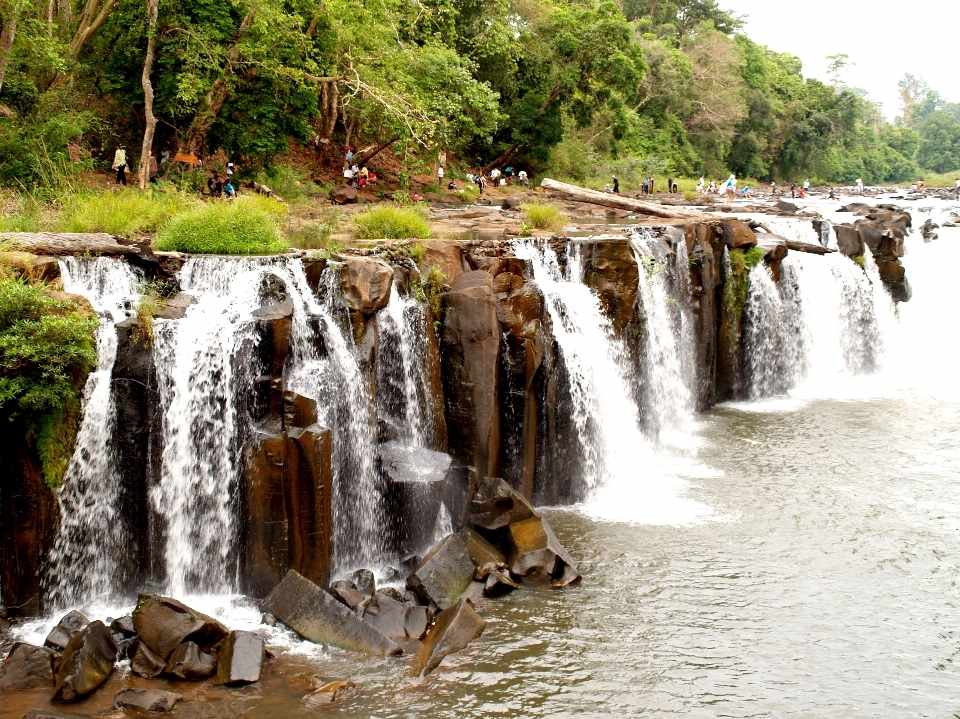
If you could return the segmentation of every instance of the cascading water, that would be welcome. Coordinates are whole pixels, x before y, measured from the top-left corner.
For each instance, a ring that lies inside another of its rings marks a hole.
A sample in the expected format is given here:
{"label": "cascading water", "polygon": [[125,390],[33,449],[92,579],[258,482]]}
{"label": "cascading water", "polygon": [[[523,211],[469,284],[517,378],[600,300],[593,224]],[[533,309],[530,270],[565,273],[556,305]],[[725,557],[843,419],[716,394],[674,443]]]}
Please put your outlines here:
{"label": "cascading water", "polygon": [[401,441],[420,447],[433,447],[436,441],[432,428],[431,403],[425,394],[429,385],[426,361],[427,354],[426,339],[428,330],[424,310],[414,298],[403,296],[395,281],[388,304],[378,316],[380,336],[377,370],[377,399],[379,420],[390,422]]}
{"label": "cascading water", "polygon": [[87,297],[102,322],[96,333],[98,367],[88,376],[83,397],[83,414],[73,454],[58,495],[61,520],[50,558],[50,570],[47,578],[49,602],[55,607],[62,608],[78,602],[111,596],[117,589],[125,538],[122,525],[117,519],[120,482],[112,452],[115,418],[111,376],[117,353],[116,323],[128,317],[139,281],[126,262],[112,258],[83,259],[70,257],[59,261],[65,291]]}
{"label": "cascading water", "polygon": [[318,294],[311,290],[300,260],[289,260],[274,269],[285,282],[294,308],[292,355],[285,370],[285,387],[317,401],[319,423],[333,431],[334,510],[334,545],[333,572],[340,573],[358,567],[377,567],[384,561],[385,552],[383,488],[376,467],[376,417],[367,379],[360,367],[352,334],[343,303],[339,280],[340,266],[332,263],[323,274]]}
{"label": "cascading water", "polygon": [[645,413],[649,432],[661,443],[670,438],[674,442],[685,433],[684,426],[691,417],[692,386],[695,375],[694,358],[694,333],[687,252],[685,242],[678,242],[671,267],[669,255],[660,260],[654,248],[661,240],[647,233],[637,232],[633,237],[639,272],[638,297],[644,320],[642,365],[639,369],[642,378]]}
{"label": "cascading water", "polygon": [[[796,383],[800,369],[796,364],[796,354],[791,351],[790,312],[781,296],[781,292],[773,281],[770,271],[764,263],[760,263],[750,271],[742,329],[743,366],[746,393],[752,400],[784,393]],[[785,285],[790,282],[789,276]]]}
{"label": "cascading water", "polygon": [[153,512],[160,520],[165,540],[164,558],[167,590],[174,594],[228,592],[235,586],[238,523],[235,515],[244,419],[240,416],[239,399],[249,394],[253,378],[247,361],[255,338],[254,312],[262,306],[261,287],[268,265],[267,261],[196,258],[187,261],[178,275],[182,290],[197,299],[180,320],[155,320],[153,348],[163,409],[163,447],[161,479],[149,494]]}
{"label": "cascading water", "polygon": [[519,241],[513,246],[517,257],[529,261],[552,322],[554,338],[562,354],[568,378],[572,417],[582,458],[582,481],[586,490],[586,512],[613,520],[657,524],[685,523],[709,514],[709,509],[682,496],[683,486],[673,467],[667,468],[673,459],[657,454],[652,443],[642,434],[638,409],[633,399],[636,379],[628,354],[613,333],[608,319],[602,312],[598,297],[582,280],[582,260],[579,243],[568,244],[566,275],[561,271],[556,254],[548,244],[531,241]]}

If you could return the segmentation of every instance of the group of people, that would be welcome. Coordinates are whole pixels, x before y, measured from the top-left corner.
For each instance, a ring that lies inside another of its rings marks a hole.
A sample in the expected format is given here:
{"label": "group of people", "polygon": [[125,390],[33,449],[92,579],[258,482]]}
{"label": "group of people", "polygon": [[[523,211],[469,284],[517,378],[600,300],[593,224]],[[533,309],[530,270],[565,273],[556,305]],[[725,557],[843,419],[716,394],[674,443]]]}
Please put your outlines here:
{"label": "group of people", "polygon": [[[115,184],[127,186],[126,171],[128,164],[127,154],[124,146],[122,145],[116,149],[111,169],[116,172],[116,177]],[[155,156],[151,154],[149,158],[148,175],[149,182],[152,184],[156,181],[159,170],[158,164]],[[68,148],[71,154],[71,158],[79,158],[80,150],[72,145]]]}

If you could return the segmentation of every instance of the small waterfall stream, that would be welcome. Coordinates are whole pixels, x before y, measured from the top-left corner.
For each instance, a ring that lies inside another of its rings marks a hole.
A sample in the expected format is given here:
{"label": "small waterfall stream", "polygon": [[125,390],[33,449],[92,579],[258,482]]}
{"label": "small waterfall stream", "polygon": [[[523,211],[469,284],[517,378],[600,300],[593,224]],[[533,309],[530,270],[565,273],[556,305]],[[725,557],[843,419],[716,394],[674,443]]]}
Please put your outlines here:
{"label": "small waterfall stream", "polygon": [[50,569],[47,581],[52,606],[63,607],[81,601],[112,596],[117,588],[125,538],[123,525],[117,521],[120,485],[112,450],[115,427],[115,410],[111,380],[118,347],[116,323],[126,319],[137,293],[138,279],[126,262],[112,258],[85,259],[69,257],[59,261],[65,291],[87,297],[102,322],[96,333],[98,367],[87,379],[83,400],[83,414],[73,454],[58,496],[61,520],[50,558]]}

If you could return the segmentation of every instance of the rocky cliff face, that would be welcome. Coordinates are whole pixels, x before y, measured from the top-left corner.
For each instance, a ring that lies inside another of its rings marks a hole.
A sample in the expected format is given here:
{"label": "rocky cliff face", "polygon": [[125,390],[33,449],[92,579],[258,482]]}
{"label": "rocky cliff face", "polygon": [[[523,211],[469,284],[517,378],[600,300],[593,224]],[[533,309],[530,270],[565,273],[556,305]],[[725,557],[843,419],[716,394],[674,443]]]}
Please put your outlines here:
{"label": "rocky cliff face", "polygon": [[[448,282],[439,316],[427,311],[424,401],[431,404],[428,453],[414,458],[399,440],[402,430],[379,416],[379,441],[393,448],[378,460],[392,513],[383,529],[400,557],[428,543],[441,500],[449,508],[454,527],[463,523],[479,480],[502,476],[518,493],[538,504],[563,504],[583,499],[568,374],[542,294],[527,262],[517,257],[509,241],[430,242],[418,269],[406,255],[345,256],[333,264],[321,259],[304,259],[304,274],[314,291],[331,270],[336,273],[373,406],[385,409],[388,397],[376,397],[387,366],[382,350],[381,314],[396,288],[411,295],[419,285],[421,271],[439,267]],[[241,401],[243,457],[238,500],[240,588],[249,595],[263,597],[291,569],[320,585],[328,582],[333,551],[333,434],[318,422],[316,403],[287,390],[284,372],[291,354],[293,306],[282,285],[264,290],[264,305],[256,314],[255,339],[241,362],[255,375],[250,396]],[[739,221],[689,222],[653,230],[653,256],[673,273],[689,273],[695,356],[694,402],[699,411],[737,395],[740,383],[742,304],[725,301],[737,280],[724,265],[725,252],[746,250],[758,244],[753,230]],[[117,325],[119,349],[112,376],[117,410],[116,453],[123,484],[118,519],[132,528],[122,591],[163,583],[162,532],[148,510],[150,489],[159,481],[162,450],[162,410],[154,356],[137,319]],[[56,497],[44,486],[35,458],[25,456],[14,440],[0,444],[0,542],[7,549],[0,557],[3,602],[19,613],[37,613],[44,603],[40,579],[57,521]],[[635,364],[646,362],[640,341],[646,322],[638,296],[639,267],[635,248],[625,236],[552,241],[562,265],[575,250],[586,284],[598,294],[601,308]],[[873,250],[882,276],[895,299],[909,294],[899,261],[908,218],[885,210],[838,231],[841,251],[850,256]],[[404,465],[413,461],[436,468],[436,475],[411,482]],[[764,247],[764,259],[776,275],[786,248]],[[676,261],[681,242],[690,260]]]}

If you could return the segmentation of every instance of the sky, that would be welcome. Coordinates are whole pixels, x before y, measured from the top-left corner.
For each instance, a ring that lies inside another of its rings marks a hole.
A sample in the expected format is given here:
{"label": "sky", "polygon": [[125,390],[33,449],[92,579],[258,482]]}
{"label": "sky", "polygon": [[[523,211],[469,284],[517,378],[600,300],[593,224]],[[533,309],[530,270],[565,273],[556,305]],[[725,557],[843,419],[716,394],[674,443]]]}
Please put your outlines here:
{"label": "sky", "polygon": [[752,40],[781,52],[789,52],[802,58],[804,76],[828,80],[826,56],[845,52],[855,65],[846,69],[842,78],[847,85],[865,89],[873,100],[882,103],[885,115],[890,119],[899,114],[898,82],[906,72],[921,77],[948,101],[960,103],[960,0],[879,0],[860,2],[853,0],[720,0],[718,4],[736,15],[745,16],[745,32]]}

